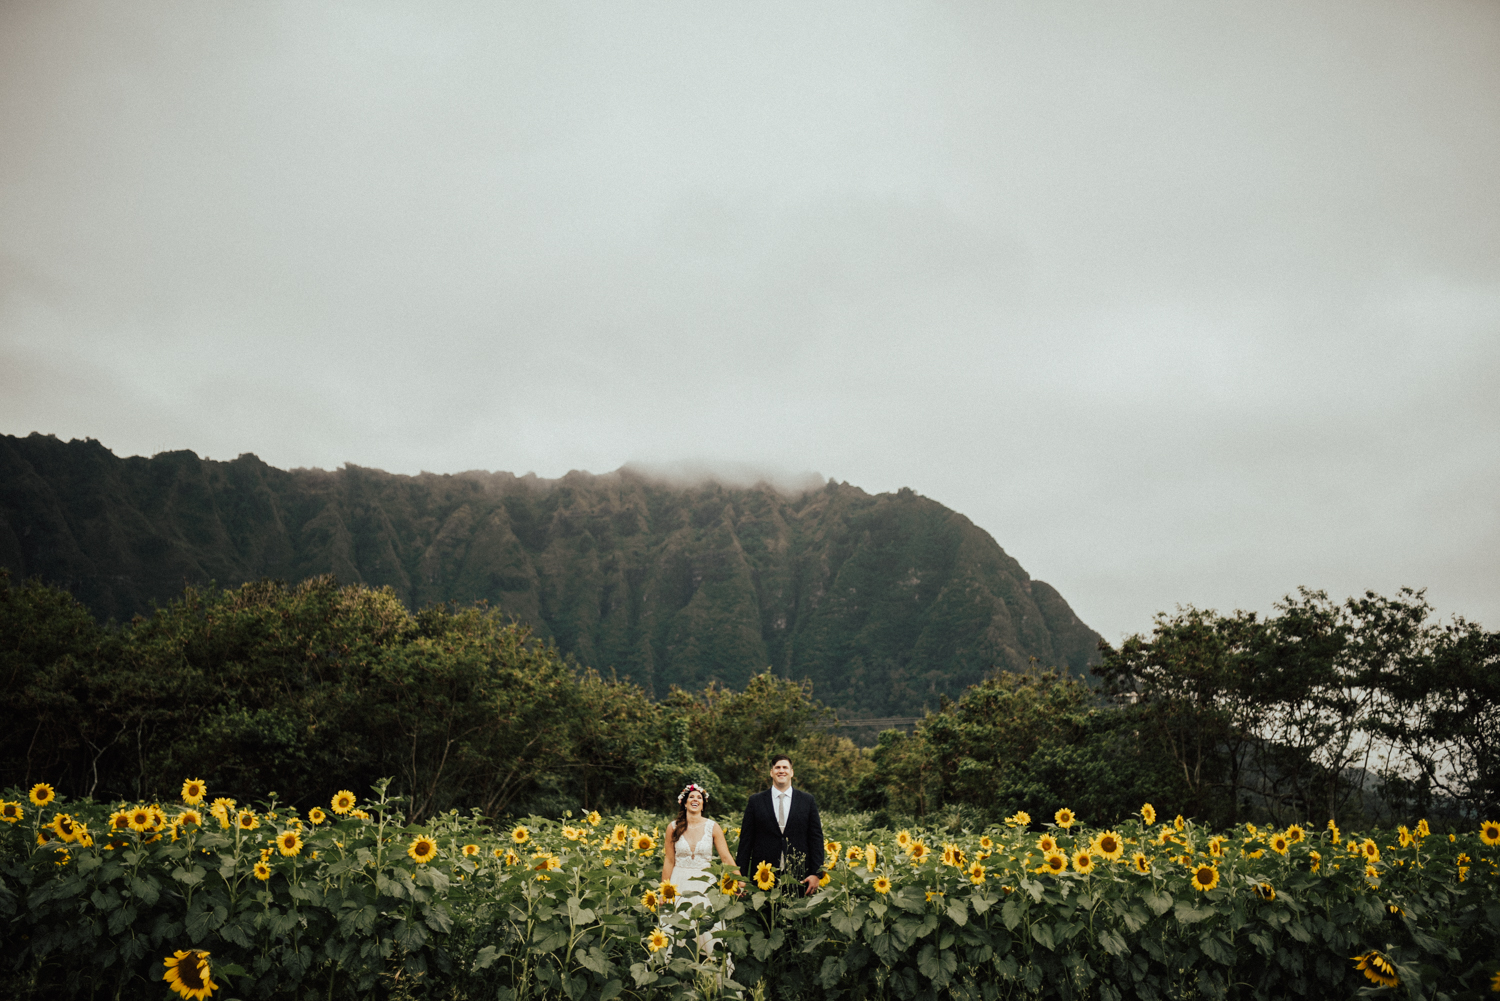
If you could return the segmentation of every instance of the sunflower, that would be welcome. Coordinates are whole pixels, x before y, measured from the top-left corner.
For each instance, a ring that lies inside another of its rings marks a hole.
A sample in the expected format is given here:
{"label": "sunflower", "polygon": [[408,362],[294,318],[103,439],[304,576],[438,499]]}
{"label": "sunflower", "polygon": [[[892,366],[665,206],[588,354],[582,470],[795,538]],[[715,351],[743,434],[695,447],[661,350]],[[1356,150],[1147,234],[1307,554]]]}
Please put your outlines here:
{"label": "sunflower", "polygon": [[1500,993],[1500,971],[1494,974],[1490,983],[1490,991],[1493,993]]}
{"label": "sunflower", "polygon": [[168,982],[170,990],[184,998],[200,1001],[210,996],[219,986],[212,981],[208,957],[211,953],[201,950],[179,950],[164,960],[166,969],[163,979]]}
{"label": "sunflower", "polygon": [[1290,844],[1285,835],[1273,835],[1270,839],[1270,846],[1273,851],[1280,855],[1287,856]]}
{"label": "sunflower", "polygon": [[117,810],[110,815],[109,822],[110,830],[114,832],[121,832],[129,829],[129,812],[125,810]]}
{"label": "sunflower", "polygon": [[1171,828],[1164,824],[1155,836],[1154,840],[1156,845],[1163,846],[1173,839]]}
{"label": "sunflower", "polygon": [[143,833],[150,829],[152,822],[152,817],[150,811],[140,806],[129,811],[127,817],[127,823],[130,829],[139,833]]}
{"label": "sunflower", "polygon": [[[1362,853],[1369,862],[1379,862],[1381,857],[1378,845],[1371,839],[1367,838],[1360,846]],[[1500,840],[1500,835],[1497,835],[1497,840]]]}
{"label": "sunflower", "polygon": [[651,932],[647,940],[647,946],[650,952],[654,953],[663,949],[670,945],[670,938],[658,927]]}
{"label": "sunflower", "polygon": [[214,800],[210,807],[210,813],[219,820],[222,828],[227,828],[231,827],[230,813],[235,810],[237,803],[233,798],[219,797]]}
{"label": "sunflower", "polygon": [[975,885],[980,885],[984,883],[986,879],[986,872],[985,868],[982,864],[975,862],[967,869],[967,874],[971,883]]}
{"label": "sunflower", "polygon": [[319,807],[313,807],[308,814],[308,821],[315,826],[319,825],[325,822],[327,818],[327,814]]}
{"label": "sunflower", "polygon": [[864,861],[864,849],[857,845],[850,845],[845,853],[846,859],[851,865]]}
{"label": "sunflower", "polygon": [[675,903],[680,897],[680,892],[677,886],[673,883],[669,881],[663,881],[660,885],[659,891],[661,898],[664,903]]}
{"label": "sunflower", "polygon": [[1335,844],[1339,844],[1341,840],[1341,835],[1340,830],[1334,820],[1330,819],[1327,823],[1327,828],[1330,833],[1331,843]]}
{"label": "sunflower", "polygon": [[201,827],[203,823],[202,813],[195,809],[191,809],[180,812],[174,822],[175,826],[184,826],[190,824],[194,826]]}
{"label": "sunflower", "polygon": [[343,816],[349,814],[356,806],[356,798],[351,790],[340,790],[331,798],[331,808],[336,815]]}
{"label": "sunflower", "polygon": [[54,789],[48,783],[36,783],[29,792],[29,798],[32,804],[38,806],[45,806],[53,801],[56,796]]}
{"label": "sunflower", "polygon": [[206,786],[201,779],[187,779],[183,784],[181,791],[181,799],[190,806],[196,806],[201,804],[206,796]]}
{"label": "sunflower", "polygon": [[1151,863],[1147,856],[1142,853],[1138,852],[1132,856],[1132,863],[1137,872],[1148,875],[1151,871]]}
{"label": "sunflower", "polygon": [[272,873],[271,867],[267,862],[262,860],[255,863],[253,867],[253,874],[258,880],[265,881],[269,880]]}
{"label": "sunflower", "polygon": [[626,844],[628,840],[628,834],[625,824],[616,824],[609,836],[609,840],[613,845],[622,846]]}
{"label": "sunflower", "polygon": [[371,819],[371,815],[362,809],[354,809],[349,816],[355,817],[354,818],[367,821]]}
{"label": "sunflower", "polygon": [[1219,858],[1223,856],[1224,839],[1215,837],[1209,840],[1207,848],[1210,855]]}
{"label": "sunflower", "polygon": [[1418,821],[1416,831],[1417,837],[1424,838],[1429,836],[1431,832],[1427,820],[1424,818]]}
{"label": "sunflower", "polygon": [[1321,853],[1315,850],[1309,852],[1309,856],[1311,861],[1310,871],[1315,872],[1320,871],[1321,865]]}
{"label": "sunflower", "polygon": [[1276,895],[1274,888],[1268,883],[1260,882],[1255,885],[1254,890],[1255,894],[1263,900],[1267,901],[1271,901],[1275,899]]}
{"label": "sunflower", "polygon": [[1090,873],[1094,870],[1095,866],[1092,852],[1086,849],[1075,852],[1072,858],[1072,864],[1077,871],[1085,874]]}
{"label": "sunflower", "polygon": [[565,825],[561,829],[563,835],[567,840],[576,841],[583,837],[585,832],[581,829]]}
{"label": "sunflower", "polygon": [[534,871],[554,872],[561,869],[561,861],[557,856],[552,854],[543,852],[534,855],[534,863],[532,867]]}
{"label": "sunflower", "polygon": [[754,877],[757,885],[762,891],[768,891],[776,884],[776,876],[774,871],[768,862],[761,862],[758,866]]}
{"label": "sunflower", "polygon": [[260,825],[260,821],[253,811],[245,810],[241,810],[238,814],[235,821],[236,827],[242,830],[252,830],[257,829]]}
{"label": "sunflower", "polygon": [[930,849],[923,842],[914,840],[908,847],[908,853],[914,863],[920,863],[926,859],[930,853]]}
{"label": "sunflower", "polygon": [[891,888],[891,880],[883,875],[875,879],[872,885],[875,892],[883,895],[888,893]]}
{"label": "sunflower", "polygon": [[1111,862],[1119,860],[1124,852],[1124,844],[1118,833],[1111,831],[1105,831],[1094,838],[1090,849]]}
{"label": "sunflower", "polygon": [[1355,969],[1361,972],[1371,982],[1384,987],[1395,987],[1400,983],[1393,964],[1388,957],[1375,949],[1359,956],[1351,957],[1356,964]]}
{"label": "sunflower", "polygon": [[585,819],[588,824],[593,827],[597,827],[602,822],[602,817],[598,811],[590,811]]}
{"label": "sunflower", "polygon": [[1140,811],[1144,822],[1148,826],[1154,825],[1156,820],[1156,812],[1152,804],[1144,803]]}
{"label": "sunflower", "polygon": [[1410,847],[1415,844],[1415,839],[1406,825],[1400,825],[1397,830],[1398,836],[1398,843],[1403,848]]}
{"label": "sunflower", "polygon": [[1301,843],[1306,837],[1306,832],[1301,826],[1294,824],[1288,827],[1285,833],[1287,840],[1293,844]]}
{"label": "sunflower", "polygon": [[1054,853],[1059,849],[1055,838],[1049,834],[1044,834],[1038,838],[1037,845],[1044,855]]}
{"label": "sunflower", "polygon": [[636,837],[634,844],[634,848],[640,853],[648,853],[654,850],[656,846],[656,840],[651,836],[643,832]]}
{"label": "sunflower", "polygon": [[908,849],[913,840],[913,838],[907,830],[903,829],[896,834],[896,841],[899,847],[903,849]]}
{"label": "sunflower", "polygon": [[1480,837],[1482,842],[1488,846],[1493,846],[1500,843],[1500,823],[1492,821],[1486,821],[1480,825]]}
{"label": "sunflower", "polygon": [[942,860],[943,864],[953,867],[961,867],[963,862],[963,856],[957,845],[949,843],[945,843],[942,850]]}
{"label": "sunflower", "polygon": [[1060,809],[1055,813],[1054,818],[1057,825],[1065,829],[1069,829],[1076,822],[1076,818],[1074,814],[1070,809],[1065,807]]}
{"label": "sunflower", "polygon": [[864,852],[864,859],[867,871],[873,872],[877,861],[877,850],[875,845],[872,843],[866,845]]}
{"label": "sunflower", "polygon": [[1185,829],[1185,822],[1184,818],[1180,813],[1174,818],[1173,825],[1175,830],[1180,832]]}
{"label": "sunflower", "polygon": [[994,845],[994,840],[987,836],[982,836],[979,840],[979,845],[982,850],[989,851],[993,849]]}
{"label": "sunflower", "polygon": [[1219,882],[1219,872],[1216,866],[1206,863],[1193,867],[1191,879],[1192,886],[1197,890],[1205,892],[1217,886]]}
{"label": "sunflower", "polygon": [[513,842],[518,845],[524,844],[530,840],[530,833],[525,826],[518,825],[511,831],[510,836]]}
{"label": "sunflower", "polygon": [[289,857],[299,855],[303,846],[302,837],[294,830],[287,830],[278,835],[276,843],[277,848],[281,855]]}
{"label": "sunflower", "polygon": [[21,803],[17,802],[11,802],[0,800],[0,821],[14,824],[24,818],[24,811]]}
{"label": "sunflower", "polygon": [[476,844],[465,844],[461,850],[463,855],[467,857],[473,857],[478,855],[480,850]]}
{"label": "sunflower", "polygon": [[408,855],[419,864],[426,864],[436,857],[438,846],[433,838],[423,835],[418,835],[410,844],[407,850]]}
{"label": "sunflower", "polygon": [[660,902],[659,898],[655,890],[647,890],[640,899],[641,904],[651,912],[655,913]]}
{"label": "sunflower", "polygon": [[719,888],[722,893],[731,895],[739,893],[743,885],[736,877],[734,873],[725,872],[720,878]]}
{"label": "sunflower", "polygon": [[1054,852],[1046,855],[1043,865],[1037,871],[1050,872],[1054,874],[1059,874],[1067,870],[1068,860],[1062,853]]}
{"label": "sunflower", "polygon": [[55,815],[52,821],[48,826],[65,843],[72,843],[77,838],[77,826],[70,814],[60,813]]}
{"label": "sunflower", "polygon": [[831,840],[825,840],[824,851],[825,849],[825,855],[832,858],[836,861],[842,851],[842,843]]}
{"label": "sunflower", "polygon": [[1017,811],[1013,816],[1006,818],[1005,822],[1007,825],[1019,827],[1028,827],[1032,821],[1030,815],[1025,811]]}
{"label": "sunflower", "polygon": [[1379,870],[1372,864],[1367,864],[1365,867],[1365,876],[1371,880],[1379,880]]}
{"label": "sunflower", "polygon": [[[511,850],[507,849],[504,854],[503,861],[506,866],[511,866],[516,865],[519,861],[519,857]],[[497,854],[500,850],[496,849]]]}

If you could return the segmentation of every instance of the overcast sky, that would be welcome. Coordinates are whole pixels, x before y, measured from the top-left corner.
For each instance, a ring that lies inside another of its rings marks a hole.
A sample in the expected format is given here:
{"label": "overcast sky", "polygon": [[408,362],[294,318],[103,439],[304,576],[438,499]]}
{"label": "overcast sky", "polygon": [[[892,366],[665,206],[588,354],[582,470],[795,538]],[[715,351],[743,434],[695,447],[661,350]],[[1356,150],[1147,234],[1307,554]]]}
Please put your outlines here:
{"label": "overcast sky", "polygon": [[356,464],[399,471],[607,472],[628,462],[824,474],[876,492],[908,486],[969,516],[1112,641],[1178,605],[1263,609],[1299,584],[1346,595],[1424,585],[1438,610],[1500,625],[1500,3],[1237,4],[570,4],[44,3],[0,4],[0,432],[97,438],[121,456],[184,448],[221,460],[249,451],[280,467]]}

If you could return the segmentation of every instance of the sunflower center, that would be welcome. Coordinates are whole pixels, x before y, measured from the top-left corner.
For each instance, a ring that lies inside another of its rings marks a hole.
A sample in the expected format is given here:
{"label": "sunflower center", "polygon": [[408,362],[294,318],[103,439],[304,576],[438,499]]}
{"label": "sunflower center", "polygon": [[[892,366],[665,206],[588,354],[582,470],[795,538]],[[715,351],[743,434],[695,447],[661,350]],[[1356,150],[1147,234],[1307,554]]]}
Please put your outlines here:
{"label": "sunflower center", "polygon": [[204,977],[200,958],[195,952],[179,962],[178,967],[179,977],[183,984],[191,990],[201,990],[204,986]]}

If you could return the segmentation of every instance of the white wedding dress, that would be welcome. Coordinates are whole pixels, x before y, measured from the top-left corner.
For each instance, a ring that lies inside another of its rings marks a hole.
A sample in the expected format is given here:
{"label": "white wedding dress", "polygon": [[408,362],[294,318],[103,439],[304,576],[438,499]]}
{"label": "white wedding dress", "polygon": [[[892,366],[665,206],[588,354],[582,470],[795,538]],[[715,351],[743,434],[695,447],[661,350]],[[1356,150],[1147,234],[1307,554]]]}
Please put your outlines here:
{"label": "white wedding dress", "polygon": [[[709,904],[708,891],[714,884],[714,876],[708,868],[717,856],[714,841],[715,821],[706,818],[701,836],[695,844],[689,844],[685,832],[675,840],[675,859],[671,880],[677,887],[681,896],[679,907],[670,923],[676,931],[688,932],[702,927]],[[715,944],[714,932],[722,930],[724,922],[715,922],[711,928],[698,934],[698,944],[705,958]],[[689,908],[701,908],[700,914],[693,916]]]}

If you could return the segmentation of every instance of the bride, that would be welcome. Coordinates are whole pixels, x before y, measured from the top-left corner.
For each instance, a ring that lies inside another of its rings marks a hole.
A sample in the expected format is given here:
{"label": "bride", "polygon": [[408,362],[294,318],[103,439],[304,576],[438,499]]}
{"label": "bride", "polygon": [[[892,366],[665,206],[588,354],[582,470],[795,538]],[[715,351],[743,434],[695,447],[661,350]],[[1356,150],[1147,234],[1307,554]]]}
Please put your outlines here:
{"label": "bride", "polygon": [[[665,858],[662,874],[662,884],[675,883],[683,905],[695,905],[706,908],[708,904],[707,891],[714,882],[709,867],[715,856],[727,866],[735,867],[735,860],[728,850],[724,832],[716,822],[704,815],[708,792],[696,783],[689,783],[678,796],[679,815],[668,827],[665,840]],[[698,936],[699,947],[706,951],[713,946],[712,932],[720,929],[723,923],[716,923],[711,931]]]}

